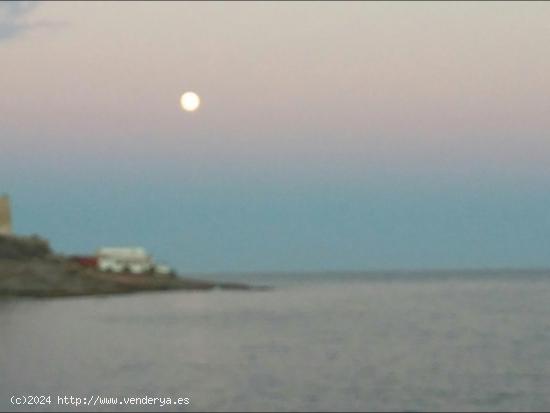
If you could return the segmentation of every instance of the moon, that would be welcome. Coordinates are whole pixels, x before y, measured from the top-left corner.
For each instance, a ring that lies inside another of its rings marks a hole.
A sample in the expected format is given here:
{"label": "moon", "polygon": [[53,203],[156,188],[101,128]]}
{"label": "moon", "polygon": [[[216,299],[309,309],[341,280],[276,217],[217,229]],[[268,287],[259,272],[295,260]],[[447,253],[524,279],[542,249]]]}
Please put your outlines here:
{"label": "moon", "polygon": [[183,110],[188,112],[192,112],[196,110],[197,110],[200,105],[200,100],[199,96],[195,93],[191,91],[188,91],[183,94],[180,99],[180,103]]}

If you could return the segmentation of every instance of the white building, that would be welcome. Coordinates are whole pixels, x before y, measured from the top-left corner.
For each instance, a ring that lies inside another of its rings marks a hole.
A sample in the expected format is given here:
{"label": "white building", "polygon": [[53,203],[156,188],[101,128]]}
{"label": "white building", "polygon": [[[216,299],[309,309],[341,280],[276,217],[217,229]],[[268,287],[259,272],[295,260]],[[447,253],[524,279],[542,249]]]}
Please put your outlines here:
{"label": "white building", "polygon": [[157,266],[151,257],[144,248],[138,247],[102,247],[97,250],[96,255],[98,268],[102,271],[124,272],[128,271],[135,274],[140,274],[150,271],[154,271],[159,273],[163,273],[165,268],[157,268],[162,266]]}

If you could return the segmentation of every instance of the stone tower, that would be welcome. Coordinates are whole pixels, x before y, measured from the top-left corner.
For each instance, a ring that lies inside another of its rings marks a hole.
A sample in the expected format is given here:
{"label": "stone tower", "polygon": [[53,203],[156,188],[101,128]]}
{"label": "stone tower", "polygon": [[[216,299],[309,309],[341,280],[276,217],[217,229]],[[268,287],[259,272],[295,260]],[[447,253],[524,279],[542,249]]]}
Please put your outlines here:
{"label": "stone tower", "polygon": [[9,195],[0,195],[0,235],[12,235],[12,227],[10,205]]}

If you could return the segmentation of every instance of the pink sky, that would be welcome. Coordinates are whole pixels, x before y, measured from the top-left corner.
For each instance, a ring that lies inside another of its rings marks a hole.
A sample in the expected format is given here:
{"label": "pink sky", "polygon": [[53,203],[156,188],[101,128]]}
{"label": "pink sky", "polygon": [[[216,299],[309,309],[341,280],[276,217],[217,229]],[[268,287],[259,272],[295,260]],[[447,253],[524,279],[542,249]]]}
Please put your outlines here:
{"label": "pink sky", "polygon": [[[305,162],[321,166],[327,162],[357,165],[389,164],[406,168],[408,164],[436,170],[449,161],[462,169],[489,162],[502,169],[513,168],[539,173],[547,169],[549,145],[545,132],[550,129],[550,54],[548,50],[550,5],[546,3],[316,3],[132,3],[44,3],[20,19],[37,27],[0,42],[2,65],[0,104],[3,156],[20,156],[31,145],[42,145],[42,158],[66,153],[75,158],[91,159],[127,148],[135,156],[215,167],[221,163],[296,166]],[[178,98],[184,90],[194,90],[202,96],[202,109],[191,115],[180,112]]]}

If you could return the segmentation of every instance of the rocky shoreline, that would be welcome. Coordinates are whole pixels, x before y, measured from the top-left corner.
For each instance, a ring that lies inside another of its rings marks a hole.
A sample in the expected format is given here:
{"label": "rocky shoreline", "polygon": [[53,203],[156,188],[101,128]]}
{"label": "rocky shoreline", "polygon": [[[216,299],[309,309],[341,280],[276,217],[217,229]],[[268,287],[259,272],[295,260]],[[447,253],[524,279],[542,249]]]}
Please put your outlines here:
{"label": "rocky shoreline", "polygon": [[180,276],[140,275],[125,273],[105,273],[93,268],[84,267],[66,257],[52,252],[47,241],[35,236],[31,237],[11,237],[0,236],[0,297],[33,297],[38,298],[122,294],[141,292],[185,290],[192,291],[203,291],[219,289],[226,290],[265,290],[267,287],[253,287],[248,285],[236,283],[222,283],[185,278]]}

